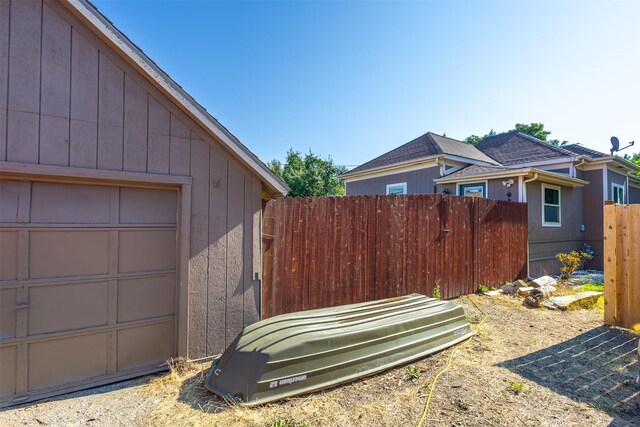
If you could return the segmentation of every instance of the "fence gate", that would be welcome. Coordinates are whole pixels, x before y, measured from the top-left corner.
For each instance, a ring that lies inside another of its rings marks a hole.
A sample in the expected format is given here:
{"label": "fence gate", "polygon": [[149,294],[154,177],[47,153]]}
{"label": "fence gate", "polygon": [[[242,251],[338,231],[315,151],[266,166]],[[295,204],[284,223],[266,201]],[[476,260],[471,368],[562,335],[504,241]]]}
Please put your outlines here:
{"label": "fence gate", "polygon": [[604,208],[604,220],[605,224],[604,243],[605,304],[604,320],[606,324],[640,331],[640,205],[619,205],[607,204]]}
{"label": "fence gate", "polygon": [[429,194],[425,195],[328,197],[324,198],[286,198],[269,201],[264,211],[263,249],[262,318],[302,310],[360,302],[417,292],[431,296],[438,287],[443,298],[447,299],[475,292],[480,284],[497,286],[518,278],[524,278],[527,273],[527,204],[497,200]]}

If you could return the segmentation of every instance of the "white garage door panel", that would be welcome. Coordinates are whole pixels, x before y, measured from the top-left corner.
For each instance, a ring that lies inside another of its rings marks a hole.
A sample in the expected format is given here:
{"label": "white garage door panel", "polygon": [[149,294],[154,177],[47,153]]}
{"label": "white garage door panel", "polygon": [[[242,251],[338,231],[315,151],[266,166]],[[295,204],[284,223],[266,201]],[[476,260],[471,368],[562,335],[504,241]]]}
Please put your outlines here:
{"label": "white garage door panel", "polygon": [[86,283],[50,286],[33,287],[30,291],[29,324],[29,335],[36,335],[45,333],[67,331],[105,325],[108,323],[108,282],[99,282],[97,283]]}
{"label": "white garage door panel", "polygon": [[108,224],[110,220],[110,188],[105,186],[97,186],[77,184],[72,186],[65,184],[33,182],[32,186],[31,215],[30,222],[35,223],[72,223],[95,224]]}
{"label": "white garage door panel", "polygon": [[29,270],[31,279],[54,277],[106,274],[109,272],[108,266],[109,254],[109,231],[30,231],[30,245]]}
{"label": "white garage door panel", "polygon": [[[120,280],[118,284],[118,322],[126,322],[146,319],[174,314],[175,308],[175,287],[176,279],[174,275],[165,276],[136,279]],[[148,298],[152,294],[155,298]]]}
{"label": "white garage door panel", "polygon": [[107,374],[108,333],[85,335],[64,339],[59,339],[40,342],[29,345],[29,386],[30,390],[62,385]]}
{"label": "white garage door panel", "polygon": [[175,355],[177,243],[176,232],[177,190],[144,189],[105,185],[2,180],[0,184],[0,344],[0,407],[32,400],[163,369],[167,360]]}

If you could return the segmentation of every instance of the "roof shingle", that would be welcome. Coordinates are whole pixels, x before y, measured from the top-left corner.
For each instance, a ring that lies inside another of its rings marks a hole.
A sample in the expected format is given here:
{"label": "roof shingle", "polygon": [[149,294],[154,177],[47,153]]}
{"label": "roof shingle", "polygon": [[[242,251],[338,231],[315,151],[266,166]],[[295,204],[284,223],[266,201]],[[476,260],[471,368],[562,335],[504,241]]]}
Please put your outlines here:
{"label": "roof shingle", "polygon": [[391,165],[403,162],[441,154],[447,154],[487,163],[496,164],[495,161],[470,144],[429,132],[384,154],[349,171],[348,174]]}
{"label": "roof shingle", "polygon": [[524,164],[538,161],[551,160],[566,157],[575,157],[576,153],[570,151],[563,148],[551,145],[529,135],[516,131],[512,131],[507,133],[497,135],[486,138],[475,146],[481,151],[501,164],[506,165]]}

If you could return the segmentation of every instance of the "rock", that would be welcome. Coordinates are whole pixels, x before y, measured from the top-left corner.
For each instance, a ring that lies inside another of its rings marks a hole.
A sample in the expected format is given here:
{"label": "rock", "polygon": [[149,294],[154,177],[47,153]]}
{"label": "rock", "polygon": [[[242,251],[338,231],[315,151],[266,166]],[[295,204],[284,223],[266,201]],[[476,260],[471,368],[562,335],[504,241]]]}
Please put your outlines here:
{"label": "rock", "polygon": [[531,292],[533,290],[537,288],[529,287],[522,287],[518,289],[518,295],[521,296],[528,296]]}
{"label": "rock", "polygon": [[516,281],[505,285],[500,289],[504,292],[503,293],[512,295],[516,294],[521,287],[525,287],[527,283],[522,280],[518,280]]}
{"label": "rock", "polygon": [[572,295],[553,297],[546,300],[543,305],[547,308],[552,309],[562,310],[562,311],[583,305],[589,305],[595,302],[604,293],[591,291],[589,292],[583,292]]}
{"label": "rock", "polygon": [[530,306],[535,308],[539,308],[541,305],[542,300],[532,296],[527,296],[525,299],[525,303]]}
{"label": "rock", "polygon": [[555,287],[551,286],[542,286],[544,287],[537,288],[533,288],[530,293],[530,295],[535,297],[539,299],[545,299],[550,297],[555,293],[557,289]]}
{"label": "rock", "polygon": [[491,291],[485,292],[484,295],[491,296],[496,296],[504,294],[502,290],[493,290]]}
{"label": "rock", "polygon": [[555,286],[557,285],[557,281],[551,277],[549,276],[543,276],[541,277],[536,279],[528,283],[529,288],[530,287],[539,288],[543,286]]}

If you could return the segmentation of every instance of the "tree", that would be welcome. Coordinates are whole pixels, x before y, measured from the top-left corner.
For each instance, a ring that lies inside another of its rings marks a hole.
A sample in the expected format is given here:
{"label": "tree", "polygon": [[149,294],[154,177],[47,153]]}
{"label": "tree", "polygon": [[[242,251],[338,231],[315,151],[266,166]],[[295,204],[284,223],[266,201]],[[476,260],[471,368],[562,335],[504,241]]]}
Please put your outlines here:
{"label": "tree", "polygon": [[301,153],[290,149],[287,154],[286,162],[283,165],[279,160],[275,159],[267,163],[267,166],[287,184],[292,189],[287,197],[307,197],[330,196],[340,196],[345,194],[344,183],[336,177],[347,171],[346,167],[334,165],[332,158],[329,157],[325,160],[314,154],[311,151],[303,157]]}
{"label": "tree", "polygon": [[534,137],[551,145],[558,146],[562,146],[568,144],[568,141],[560,141],[557,139],[547,139],[551,132],[544,129],[544,123],[529,123],[531,124],[516,123],[514,129],[508,131],[497,133],[492,129],[490,132],[482,137],[476,135],[472,135],[466,138],[465,141],[474,145],[481,142],[488,137],[513,131],[518,131]]}
{"label": "tree", "polygon": [[[626,154],[623,157],[624,159],[629,161],[640,167],[640,152],[639,152],[632,155]],[[636,172],[635,175],[640,177],[640,172]]]}

